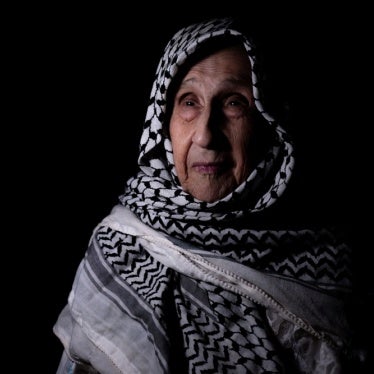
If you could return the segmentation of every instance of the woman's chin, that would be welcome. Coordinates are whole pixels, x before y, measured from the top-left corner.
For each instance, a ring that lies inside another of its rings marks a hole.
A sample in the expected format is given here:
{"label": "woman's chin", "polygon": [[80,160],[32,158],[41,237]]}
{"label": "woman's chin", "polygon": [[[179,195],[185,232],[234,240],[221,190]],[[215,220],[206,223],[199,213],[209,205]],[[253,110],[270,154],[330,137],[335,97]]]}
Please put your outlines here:
{"label": "woman's chin", "polygon": [[195,199],[209,203],[212,203],[221,199],[225,197],[235,189],[235,186],[229,185],[225,185],[221,183],[205,183],[201,185],[195,185],[188,191]]}

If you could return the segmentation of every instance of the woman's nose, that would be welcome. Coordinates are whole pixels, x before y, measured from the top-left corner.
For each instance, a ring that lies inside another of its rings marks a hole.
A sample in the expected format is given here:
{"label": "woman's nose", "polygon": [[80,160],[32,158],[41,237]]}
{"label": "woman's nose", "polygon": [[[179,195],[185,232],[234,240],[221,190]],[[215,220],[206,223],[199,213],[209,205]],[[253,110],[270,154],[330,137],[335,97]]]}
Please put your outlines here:
{"label": "woman's nose", "polygon": [[210,114],[206,115],[205,114],[200,116],[195,126],[194,133],[192,138],[193,142],[201,147],[205,148],[209,148],[209,147],[213,141],[214,134],[213,133],[212,123],[210,122]]}
{"label": "woman's nose", "polygon": [[192,141],[199,146],[203,148],[216,149],[222,149],[226,147],[228,142],[225,136],[223,131],[222,126],[224,126],[225,119],[219,108],[215,108],[213,104],[212,108],[206,109],[201,113],[196,121]]}

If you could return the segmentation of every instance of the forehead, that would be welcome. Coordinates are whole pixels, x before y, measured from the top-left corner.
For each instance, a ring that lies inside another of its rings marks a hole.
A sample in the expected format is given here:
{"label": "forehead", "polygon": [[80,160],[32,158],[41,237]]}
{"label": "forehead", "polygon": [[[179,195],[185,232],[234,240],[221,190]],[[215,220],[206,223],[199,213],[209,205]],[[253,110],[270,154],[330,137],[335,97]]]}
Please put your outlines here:
{"label": "forehead", "polygon": [[237,76],[237,75],[249,77],[251,70],[251,64],[244,48],[237,46],[233,46],[215,52],[192,65],[185,76],[183,80],[188,79],[188,77],[192,76],[196,73],[216,73]]}
{"label": "forehead", "polygon": [[[184,63],[178,66],[177,72],[172,79],[167,89],[166,100],[168,104],[172,105],[176,94],[180,90],[182,82],[187,79],[191,78],[189,74],[200,67],[204,67],[204,65],[210,65],[221,64],[238,79],[238,75],[252,89],[251,69],[252,71],[251,61],[245,48],[241,40],[232,38],[215,38],[201,44],[193,53],[188,56]],[[170,114],[172,107],[167,104],[167,110]]]}
{"label": "forehead", "polygon": [[215,51],[197,61],[191,67],[192,70],[198,66],[213,64],[225,64],[229,66],[235,67],[242,67],[246,68],[250,70],[251,66],[249,58],[246,51],[243,46],[237,45],[228,47]]}
{"label": "forehead", "polygon": [[193,65],[182,80],[178,90],[196,85],[203,84],[225,86],[230,87],[240,85],[250,88],[251,84],[251,65],[248,56],[243,48],[236,46],[223,49],[215,52]]}

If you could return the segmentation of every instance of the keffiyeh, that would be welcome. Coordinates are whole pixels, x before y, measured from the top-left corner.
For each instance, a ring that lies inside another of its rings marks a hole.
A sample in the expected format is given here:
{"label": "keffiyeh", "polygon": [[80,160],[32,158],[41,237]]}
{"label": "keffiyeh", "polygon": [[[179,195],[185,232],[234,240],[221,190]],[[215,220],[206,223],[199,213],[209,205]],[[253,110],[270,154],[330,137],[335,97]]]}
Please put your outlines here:
{"label": "keffiyeh", "polygon": [[[125,193],[121,198],[121,202],[132,210],[144,222],[157,229],[182,239],[187,239],[199,244],[223,246],[247,242],[243,237],[248,237],[248,231],[244,228],[240,230],[234,229],[235,221],[242,220],[252,213],[261,211],[274,203],[283,193],[291,176],[294,162],[292,145],[288,140],[285,132],[264,109],[262,105],[257,75],[256,59],[253,46],[245,36],[231,27],[231,19],[222,19],[187,27],[178,32],[166,46],[163,57],[159,63],[148,109],[143,133],[141,138],[139,159],[140,171],[138,175],[128,181]],[[213,203],[201,202],[182,190],[176,175],[170,139],[165,135],[167,94],[171,83],[181,66],[206,42],[219,37],[233,38],[240,41],[244,46],[252,65],[252,75],[253,93],[256,107],[268,126],[273,129],[273,143],[265,156],[245,181],[226,197]],[[210,234],[207,242],[207,228]]]}
{"label": "keffiyeh", "polygon": [[[139,172],[127,181],[125,192],[120,197],[120,203],[94,230],[87,253],[80,266],[67,305],[55,326],[55,332],[64,344],[65,352],[58,373],[79,371],[109,373],[341,373],[350,358],[350,330],[345,312],[351,291],[350,248],[329,229],[276,229],[252,227],[257,213],[262,212],[280,199],[291,178],[294,162],[292,145],[285,130],[264,110],[254,46],[251,41],[235,27],[231,19],[217,19],[185,27],[175,34],[166,47],[157,69],[140,144]],[[268,150],[246,180],[227,196],[213,203],[201,202],[182,190],[175,171],[171,143],[167,133],[168,90],[184,64],[208,41],[222,37],[242,42],[252,66],[253,92],[256,106],[271,135]]]}

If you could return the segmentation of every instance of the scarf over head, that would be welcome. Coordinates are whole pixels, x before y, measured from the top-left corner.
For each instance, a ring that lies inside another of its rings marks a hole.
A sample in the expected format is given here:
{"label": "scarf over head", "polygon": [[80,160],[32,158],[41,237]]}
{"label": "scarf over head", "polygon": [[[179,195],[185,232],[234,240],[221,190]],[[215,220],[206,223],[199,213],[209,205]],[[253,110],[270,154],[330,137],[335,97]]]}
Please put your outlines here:
{"label": "scarf over head", "polygon": [[[265,111],[261,102],[261,93],[257,75],[256,59],[253,46],[245,36],[231,27],[231,19],[223,19],[184,28],[177,33],[167,45],[158,67],[147,112],[144,129],[141,138],[139,161],[140,173],[128,181],[125,193],[121,198],[121,202],[132,210],[141,220],[154,228],[184,240],[199,244],[213,246],[223,246],[241,244],[246,244],[249,236],[249,228],[238,228],[238,224],[253,213],[261,211],[272,205],[283,193],[291,176],[294,163],[293,149],[283,128]],[[247,53],[252,66],[252,75],[253,93],[256,107],[263,118],[263,125],[270,128],[273,136],[271,145],[264,159],[259,162],[247,179],[231,193],[216,202],[208,203],[196,199],[182,189],[176,174],[170,138],[166,135],[168,126],[167,105],[171,105],[167,97],[171,84],[183,66],[192,56],[197,54],[204,44],[220,37],[242,43]]]}

